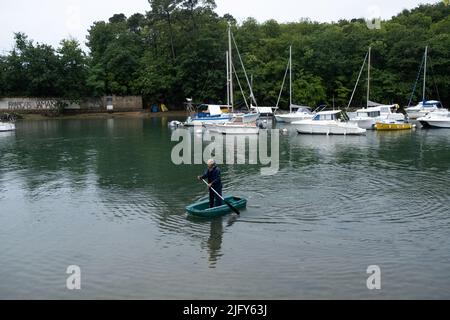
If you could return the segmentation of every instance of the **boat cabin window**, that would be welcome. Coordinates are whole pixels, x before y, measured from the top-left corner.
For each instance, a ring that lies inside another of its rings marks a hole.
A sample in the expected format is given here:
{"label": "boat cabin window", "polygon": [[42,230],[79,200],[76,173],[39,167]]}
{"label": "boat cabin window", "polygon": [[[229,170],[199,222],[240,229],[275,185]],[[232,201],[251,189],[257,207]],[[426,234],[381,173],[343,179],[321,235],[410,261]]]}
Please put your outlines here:
{"label": "boat cabin window", "polygon": [[373,112],[358,112],[357,115],[359,117],[368,117],[373,118],[378,117],[382,114],[381,113],[380,111],[377,111]]}
{"label": "boat cabin window", "polygon": [[313,120],[318,121],[334,120],[338,120],[339,119],[338,114],[319,114],[315,116]]}

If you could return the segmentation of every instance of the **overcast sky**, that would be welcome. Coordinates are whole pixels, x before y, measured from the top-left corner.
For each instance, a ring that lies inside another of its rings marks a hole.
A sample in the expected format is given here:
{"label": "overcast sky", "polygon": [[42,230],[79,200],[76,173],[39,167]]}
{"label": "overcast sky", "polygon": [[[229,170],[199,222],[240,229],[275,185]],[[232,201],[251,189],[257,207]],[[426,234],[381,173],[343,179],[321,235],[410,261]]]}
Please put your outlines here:
{"label": "overcast sky", "polygon": [[[84,44],[88,29],[94,21],[106,20],[115,13],[124,13],[128,16],[137,12],[143,13],[150,8],[147,0],[0,0],[0,53],[12,49],[14,32],[24,32],[36,41],[46,43],[56,46],[62,38],[74,37]],[[247,17],[253,17],[262,22],[269,19],[275,19],[280,22],[297,21],[304,17],[323,22],[334,21],[344,18],[349,19],[357,17],[371,17],[375,14],[385,19],[389,18],[406,8],[411,9],[422,3],[436,3],[440,0],[216,0],[218,14],[230,13],[240,21]]]}

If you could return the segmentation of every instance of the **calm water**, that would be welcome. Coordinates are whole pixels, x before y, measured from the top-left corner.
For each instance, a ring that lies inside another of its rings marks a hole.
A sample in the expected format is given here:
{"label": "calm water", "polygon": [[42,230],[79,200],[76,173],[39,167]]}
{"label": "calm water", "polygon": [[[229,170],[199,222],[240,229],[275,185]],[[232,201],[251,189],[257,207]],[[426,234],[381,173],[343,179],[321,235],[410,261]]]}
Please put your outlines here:
{"label": "calm water", "polygon": [[[18,123],[17,133],[0,134],[0,299],[335,299],[450,298],[450,130],[383,133],[370,132],[364,137],[343,137],[301,136],[291,133],[281,136],[281,171],[274,177],[261,177],[259,166],[222,166],[226,192],[249,198],[249,207],[238,219],[230,216],[214,220],[197,220],[186,217],[184,207],[205,195],[205,188],[194,178],[203,170],[202,166],[174,166],[170,160],[172,144],[166,119],[111,119],[107,120],[55,120]],[[82,270],[82,290],[76,292],[65,290],[68,265],[79,265]],[[366,269],[370,264],[382,267],[382,291],[368,291]]]}

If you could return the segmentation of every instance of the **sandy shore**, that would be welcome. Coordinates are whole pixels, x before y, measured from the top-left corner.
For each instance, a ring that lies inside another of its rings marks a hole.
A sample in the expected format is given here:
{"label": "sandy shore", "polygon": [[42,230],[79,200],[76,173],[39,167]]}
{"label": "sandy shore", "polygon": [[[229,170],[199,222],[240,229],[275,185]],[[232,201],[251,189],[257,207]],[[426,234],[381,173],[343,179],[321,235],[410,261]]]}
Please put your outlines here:
{"label": "sandy shore", "polygon": [[174,117],[186,117],[186,111],[171,111],[163,113],[153,113],[146,111],[141,112],[119,112],[110,114],[108,113],[93,113],[73,114],[63,115],[52,117],[47,116],[38,114],[23,114],[23,121],[38,120],[61,119],[98,119],[121,118],[151,118]]}

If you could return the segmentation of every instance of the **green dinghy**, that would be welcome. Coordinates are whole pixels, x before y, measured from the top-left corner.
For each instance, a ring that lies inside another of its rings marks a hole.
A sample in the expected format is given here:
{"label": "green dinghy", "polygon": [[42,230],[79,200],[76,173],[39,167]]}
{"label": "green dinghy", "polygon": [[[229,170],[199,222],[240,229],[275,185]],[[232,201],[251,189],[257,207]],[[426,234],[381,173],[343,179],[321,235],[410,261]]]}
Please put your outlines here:
{"label": "green dinghy", "polygon": [[[205,218],[213,218],[223,216],[228,214],[232,212],[229,206],[224,203],[221,207],[209,208],[209,199],[203,199],[198,202],[186,207],[188,213],[193,216]],[[224,198],[224,199],[237,209],[242,209],[246,208],[247,200],[242,198],[232,196],[228,196]]]}

